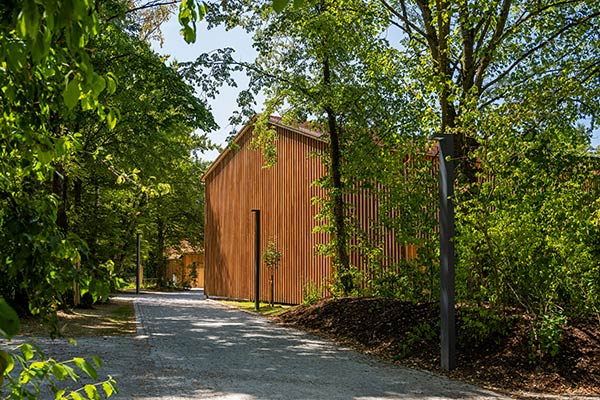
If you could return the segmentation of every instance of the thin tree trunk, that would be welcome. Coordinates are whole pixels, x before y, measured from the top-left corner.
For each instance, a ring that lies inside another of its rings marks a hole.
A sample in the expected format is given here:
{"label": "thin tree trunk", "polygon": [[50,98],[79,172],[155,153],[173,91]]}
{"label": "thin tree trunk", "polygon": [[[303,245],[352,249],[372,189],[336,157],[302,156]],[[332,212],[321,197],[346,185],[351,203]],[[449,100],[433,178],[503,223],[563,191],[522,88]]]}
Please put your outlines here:
{"label": "thin tree trunk", "polygon": [[66,210],[67,210],[68,192],[67,178],[63,166],[59,163],[55,168],[53,179],[53,192],[57,197],[59,202],[57,213],[57,224],[60,230],[65,234],[68,230],[68,220]]}
{"label": "thin tree trunk", "polygon": [[[345,207],[343,196],[343,183],[341,177],[341,155],[339,131],[335,113],[330,106],[326,106],[325,110],[327,114],[330,144],[329,146],[330,158],[330,175],[332,188],[330,194],[333,204],[333,212],[335,244],[335,256],[334,263],[340,275],[340,282],[346,295],[351,293],[354,288],[354,283],[351,276],[349,275],[350,265],[347,247],[347,236],[344,211]],[[323,78],[325,86],[330,86],[331,82],[331,73],[329,63],[326,58],[323,63]]]}
{"label": "thin tree trunk", "polygon": [[156,253],[157,261],[156,266],[157,282],[158,286],[165,286],[168,278],[166,275],[165,243],[165,225],[163,220],[159,216],[157,219],[157,240]]}

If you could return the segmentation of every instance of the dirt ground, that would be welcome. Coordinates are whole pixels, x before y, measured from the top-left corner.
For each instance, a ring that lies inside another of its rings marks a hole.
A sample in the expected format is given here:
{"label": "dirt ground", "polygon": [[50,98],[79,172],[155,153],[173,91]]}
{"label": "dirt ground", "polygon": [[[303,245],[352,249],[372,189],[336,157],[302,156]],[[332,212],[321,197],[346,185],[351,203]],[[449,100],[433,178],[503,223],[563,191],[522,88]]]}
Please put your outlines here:
{"label": "dirt ground", "polygon": [[504,323],[486,337],[473,335],[473,317],[459,309],[457,313],[457,368],[449,373],[439,368],[439,304],[415,305],[397,300],[368,298],[340,298],[324,300],[312,306],[299,306],[274,317],[277,321],[336,341],[395,363],[444,375],[463,381],[474,383],[493,390],[514,394],[537,393],[589,396],[600,395],[600,327],[597,321],[572,323],[564,332],[559,345],[560,352],[555,358],[549,357],[533,360],[530,355],[530,337],[525,318],[515,312],[510,319],[512,323],[508,326]]}
{"label": "dirt ground", "polygon": [[[135,314],[132,301],[116,299],[112,299],[104,304],[97,304],[89,308],[78,308],[70,310],[58,312],[58,327],[60,336],[77,338],[83,337],[109,336],[135,334],[136,332]],[[21,320],[21,334],[27,336],[48,336],[50,333],[50,329],[39,321],[39,319],[30,317],[23,317]]]}

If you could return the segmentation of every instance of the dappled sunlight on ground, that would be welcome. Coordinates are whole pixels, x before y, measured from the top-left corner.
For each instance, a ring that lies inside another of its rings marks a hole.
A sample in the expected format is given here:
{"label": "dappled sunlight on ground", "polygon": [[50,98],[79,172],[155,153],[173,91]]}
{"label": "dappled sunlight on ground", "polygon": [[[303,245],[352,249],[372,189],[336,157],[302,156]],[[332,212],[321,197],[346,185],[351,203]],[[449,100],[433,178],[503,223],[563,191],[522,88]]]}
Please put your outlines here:
{"label": "dappled sunlight on ground", "polygon": [[98,354],[105,362],[100,374],[113,374],[121,391],[118,398],[130,399],[307,399],[365,399],[457,399],[461,398],[482,399],[499,398],[493,394],[475,387],[458,383],[426,373],[395,367],[310,335],[275,324],[264,318],[226,308],[196,292],[123,295],[122,297],[134,300],[138,323],[137,335],[105,338],[85,338],[76,349],[45,343],[52,351],[63,356],[71,354]]}

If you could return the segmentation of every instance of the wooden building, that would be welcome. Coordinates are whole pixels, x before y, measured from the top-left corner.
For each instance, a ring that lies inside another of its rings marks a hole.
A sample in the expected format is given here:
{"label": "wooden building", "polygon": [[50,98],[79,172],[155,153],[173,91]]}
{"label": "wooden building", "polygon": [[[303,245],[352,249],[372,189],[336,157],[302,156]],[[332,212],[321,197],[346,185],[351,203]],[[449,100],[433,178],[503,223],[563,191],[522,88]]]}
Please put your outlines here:
{"label": "wooden building", "polygon": [[166,278],[173,281],[177,286],[185,286],[193,288],[203,288],[205,280],[205,273],[204,250],[194,248],[187,242],[183,242],[178,249],[168,249],[167,252]]}
{"label": "wooden building", "polygon": [[[327,243],[327,235],[312,232],[318,223],[314,217],[320,210],[312,199],[325,196],[324,190],[314,185],[314,181],[325,174],[325,168],[318,154],[327,151],[328,144],[321,133],[301,127],[294,127],[283,124],[279,117],[271,117],[269,123],[277,132],[277,162],[272,168],[265,168],[261,151],[250,149],[253,128],[251,124],[243,128],[235,138],[233,144],[218,157],[202,178],[205,185],[205,291],[208,296],[241,299],[254,299],[254,289],[255,225],[252,210],[261,210],[261,257],[269,241],[274,241],[281,252],[281,260],[275,275],[275,302],[293,304],[301,303],[303,299],[303,288],[310,284],[326,287],[332,272],[330,259],[315,252],[317,245]],[[352,195],[345,200],[352,204],[361,225],[368,226],[370,220],[377,217],[377,202],[366,194]],[[396,244],[391,233],[389,238],[384,240],[385,253],[396,260],[413,257],[416,249]],[[262,262],[261,269],[261,300],[268,300],[270,296],[269,273]],[[361,267],[360,256],[351,253],[351,264]]]}

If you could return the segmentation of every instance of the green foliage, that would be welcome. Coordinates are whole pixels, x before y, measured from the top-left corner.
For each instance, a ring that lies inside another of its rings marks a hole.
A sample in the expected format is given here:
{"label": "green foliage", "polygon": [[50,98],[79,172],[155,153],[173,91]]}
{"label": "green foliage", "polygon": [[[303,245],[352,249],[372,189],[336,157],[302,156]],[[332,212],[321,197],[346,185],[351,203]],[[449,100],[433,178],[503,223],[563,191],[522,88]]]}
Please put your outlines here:
{"label": "green foliage", "polygon": [[[344,270],[339,268],[334,269],[328,288],[331,294],[336,297],[355,296],[363,295],[361,285],[364,278],[364,273],[352,264],[348,269]],[[350,286],[351,290],[348,289]]]}
{"label": "green foliage", "polygon": [[207,11],[204,2],[200,1],[196,4],[196,0],[182,0],[179,7],[179,12],[178,16],[179,22],[182,26],[181,33],[184,39],[188,43],[192,43],[196,41],[196,34],[197,32],[196,23],[202,20]]}
{"label": "green foliage", "polygon": [[[467,337],[487,337],[503,333],[503,318],[500,311],[505,307],[522,309],[530,318],[534,352],[554,354],[561,325],[571,318],[600,314],[599,223],[599,156],[589,151],[589,138],[597,126],[599,111],[597,22],[600,10],[597,2],[511,1],[388,1],[385,8],[379,1],[307,2],[302,8],[289,7],[289,1],[268,0],[256,2],[229,2],[208,18],[211,23],[223,22],[229,27],[239,25],[254,32],[258,61],[246,66],[251,76],[251,88],[239,98],[246,116],[254,115],[252,94],[264,90],[269,100],[266,115],[276,111],[288,119],[304,123],[309,115],[320,130],[333,134],[332,125],[339,135],[341,185],[330,179],[337,167],[329,155],[322,157],[329,176],[317,182],[329,195],[319,201],[318,232],[328,234],[331,241],[318,250],[334,258],[333,294],[348,294],[353,284],[370,294],[416,301],[432,301],[438,296],[437,203],[437,177],[431,158],[437,156],[426,139],[430,134],[454,134],[456,145],[456,213],[457,294],[460,301],[479,306],[464,320]],[[351,205],[360,197],[372,202],[377,216],[367,221]],[[337,251],[346,244],[351,262],[367,266],[362,276],[345,267]],[[269,159],[276,159],[274,134],[265,130],[259,140]],[[392,243],[405,247],[410,256],[398,263],[386,254]],[[402,30],[397,43],[390,44],[383,33],[392,25]],[[340,198],[343,202],[343,222],[336,218]],[[341,223],[348,227],[342,235],[337,228]]]}
{"label": "green foliage", "polygon": [[116,273],[114,263],[111,259],[106,262],[92,267],[84,271],[81,281],[81,294],[83,298],[88,292],[93,303],[100,302],[105,302],[109,300],[109,295],[124,287],[125,283],[124,279]]}
{"label": "green foliage", "polygon": [[496,343],[508,334],[512,326],[513,322],[500,313],[495,309],[483,306],[464,306],[459,309],[458,316],[458,331],[457,335],[462,343],[466,345],[476,347],[484,345],[492,341]]}
{"label": "green foliage", "polygon": [[266,267],[270,269],[276,269],[280,263],[281,257],[281,251],[277,248],[277,244],[274,240],[270,240],[267,245],[267,247],[263,253],[263,261]]}
{"label": "green foliage", "polygon": [[313,282],[307,282],[302,285],[303,300],[303,304],[308,305],[313,305],[319,302],[323,297],[323,287],[317,283]]}
{"label": "green foliage", "polygon": [[16,335],[19,331],[20,327],[20,322],[17,314],[14,310],[4,299],[5,298],[0,297],[0,335],[7,339],[9,339]]}
{"label": "green foliage", "polygon": [[[494,307],[519,307],[530,316],[531,357],[534,362],[546,355],[556,355],[562,325],[571,317],[587,317],[598,314],[600,307],[598,295],[600,288],[598,257],[600,250],[597,238],[600,233],[597,221],[599,192],[598,169],[600,165],[597,156],[588,152],[586,132],[577,124],[577,117],[558,113],[563,106],[544,93],[552,83],[543,87],[531,87],[532,96],[526,104],[519,99],[500,107],[507,116],[501,124],[498,114],[489,114],[482,119],[481,130],[494,132],[477,154],[481,164],[480,173],[481,183],[458,195],[457,222],[457,293],[460,298],[489,303]],[[554,108],[558,112],[548,115]]]}
{"label": "green foliage", "polygon": [[512,152],[494,149],[492,140],[488,145],[486,157],[482,159],[484,166],[495,172],[492,179],[481,184],[480,194],[460,205],[458,222],[460,234],[458,244],[461,263],[458,282],[464,282],[468,286],[460,286],[459,292],[463,296],[477,297],[482,300],[522,306],[534,316],[558,305],[576,317],[600,310],[598,299],[598,266],[596,260],[600,251],[597,240],[598,226],[595,219],[599,184],[595,171],[598,163],[595,157],[570,146],[563,141],[559,148],[552,145],[552,138],[545,137],[520,142],[521,147]]}
{"label": "green foliage", "polygon": [[400,360],[410,356],[415,349],[422,343],[430,342],[436,338],[439,334],[439,327],[438,327],[426,322],[419,323],[421,324],[414,325],[406,335],[402,344],[399,352],[396,356],[396,359]]}
{"label": "green foliage", "polygon": [[18,1],[12,11],[3,10],[0,26],[0,62],[3,66],[0,84],[5,94],[0,101],[1,126],[0,135],[1,148],[0,211],[0,239],[4,244],[0,250],[0,270],[4,278],[0,286],[0,292],[9,301],[20,306],[19,310],[43,314],[52,313],[66,288],[70,286],[75,273],[72,265],[78,260],[85,247],[78,237],[65,232],[58,222],[60,207],[54,188],[61,175],[61,165],[67,162],[81,144],[79,133],[61,123],[61,116],[70,117],[75,106],[79,105],[90,112],[97,111],[98,119],[103,119],[105,109],[99,105],[98,99],[103,94],[105,78],[96,72],[91,63],[87,47],[90,40],[98,31],[98,14],[81,2],[74,8],[71,2],[59,1],[48,3]]}
{"label": "green foliage", "polygon": [[[206,107],[179,73],[177,65],[169,66],[140,39],[135,12],[128,12],[128,3],[118,0],[98,3],[59,1],[49,2],[16,1],[13,8],[0,7],[0,62],[3,66],[0,84],[4,94],[0,101],[1,120],[0,239],[4,244],[0,250],[0,293],[21,312],[37,313],[50,320],[57,308],[69,303],[73,282],[78,281],[85,295],[102,302],[119,284],[119,280],[131,265],[134,232],[146,229],[148,238],[154,236],[157,209],[165,209],[166,246],[183,238],[200,238],[202,214],[201,189],[196,182],[203,167],[191,156],[192,152],[209,147],[206,139],[197,129],[209,129],[215,125]],[[189,12],[188,26],[203,16],[204,6],[192,1],[182,5],[182,12]],[[187,225],[196,229],[182,228],[182,221],[190,216]]]}
{"label": "green foliage", "polygon": [[[25,342],[12,350],[0,350],[0,395],[2,399],[35,399],[48,392],[52,393],[55,399],[81,399],[81,393],[85,393],[90,400],[95,400],[101,398],[97,387],[102,387],[107,399],[118,392],[114,381],[110,376],[104,381],[93,384],[86,384],[83,388],[71,389],[66,383],[67,379],[78,384],[81,379],[81,373],[95,381],[99,380],[96,368],[101,366],[101,360],[97,357],[93,357],[93,365],[83,358],[76,357],[70,360],[60,362],[50,358],[46,358],[43,352],[36,346]],[[5,339],[9,339],[18,333],[19,321],[17,313],[0,297],[0,333]]]}
{"label": "green foliage", "polygon": [[529,341],[530,349],[529,357],[531,363],[536,363],[545,356],[555,357],[559,352],[559,343],[562,337],[564,327],[567,323],[567,319],[560,312],[556,312],[549,315],[547,314],[542,315],[540,320],[534,322],[533,328],[530,333],[530,337]]}
{"label": "green foliage", "polygon": [[[98,374],[96,368],[102,365],[99,358],[93,357],[93,365],[82,358],[77,357],[64,361],[58,361],[52,358],[46,358],[39,348],[26,343],[18,346],[12,353],[0,351],[0,359],[5,360],[6,364],[3,369],[0,381],[0,393],[3,399],[32,399],[52,393],[53,397],[60,400],[67,399],[75,400],[84,398],[94,400],[101,398],[101,391],[107,399],[118,392],[115,380],[109,376],[106,380],[98,382]],[[82,374],[96,383],[77,388],[69,387],[69,381],[80,385]]]}
{"label": "green foliage", "polygon": [[264,159],[263,168],[269,168],[275,165],[277,161],[277,155],[276,142],[278,138],[276,131],[268,124],[273,108],[273,102],[269,102],[266,106],[266,110],[256,117],[253,126],[253,136],[250,145],[250,149],[255,150],[261,150]]}

